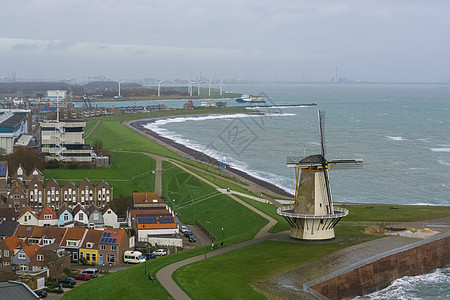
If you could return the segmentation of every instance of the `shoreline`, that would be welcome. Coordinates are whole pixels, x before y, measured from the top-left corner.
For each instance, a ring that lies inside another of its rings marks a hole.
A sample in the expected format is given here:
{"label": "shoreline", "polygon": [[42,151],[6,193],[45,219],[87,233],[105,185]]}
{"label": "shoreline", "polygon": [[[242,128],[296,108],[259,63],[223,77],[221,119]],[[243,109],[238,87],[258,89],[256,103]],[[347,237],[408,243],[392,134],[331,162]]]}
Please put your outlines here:
{"label": "shoreline", "polygon": [[[198,151],[176,142],[171,139],[164,137],[153,131],[144,127],[144,125],[160,119],[168,119],[174,117],[165,117],[161,118],[155,118],[135,120],[129,122],[130,127],[138,130],[150,136],[155,140],[159,142],[164,146],[177,150],[183,156],[192,158],[195,160],[217,167],[221,163],[216,159],[199,151]],[[237,177],[248,184],[248,182],[255,184],[263,189],[270,191],[281,197],[292,198],[293,195],[281,188],[271,183],[255,177],[243,171],[237,169],[225,163],[226,171],[234,175],[233,177]],[[177,118],[181,116],[173,116]]]}

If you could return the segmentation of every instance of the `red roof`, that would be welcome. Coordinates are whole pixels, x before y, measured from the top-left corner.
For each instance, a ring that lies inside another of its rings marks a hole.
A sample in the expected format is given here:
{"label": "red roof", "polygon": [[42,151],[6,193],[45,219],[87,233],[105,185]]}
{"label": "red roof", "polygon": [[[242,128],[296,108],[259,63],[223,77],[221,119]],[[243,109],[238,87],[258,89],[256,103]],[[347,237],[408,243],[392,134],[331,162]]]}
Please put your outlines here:
{"label": "red roof", "polygon": [[14,253],[14,249],[16,249],[20,243],[20,239],[16,236],[12,236],[4,239],[3,240],[9,249],[11,253]]}
{"label": "red roof", "polygon": [[126,231],[125,229],[115,229],[107,228],[109,229],[104,229],[104,232],[108,232],[111,233],[110,238],[115,238],[116,240],[116,244],[118,245],[120,244],[123,237]]}
{"label": "red roof", "polygon": [[28,246],[23,247],[23,251],[26,253],[29,258],[32,258],[34,255],[40,248],[37,244],[33,244]]}
{"label": "red roof", "polygon": [[38,215],[38,219],[40,220],[44,220],[44,215],[50,215],[52,216],[51,219],[57,219],[57,215],[55,211],[50,207],[48,205],[44,207]]}

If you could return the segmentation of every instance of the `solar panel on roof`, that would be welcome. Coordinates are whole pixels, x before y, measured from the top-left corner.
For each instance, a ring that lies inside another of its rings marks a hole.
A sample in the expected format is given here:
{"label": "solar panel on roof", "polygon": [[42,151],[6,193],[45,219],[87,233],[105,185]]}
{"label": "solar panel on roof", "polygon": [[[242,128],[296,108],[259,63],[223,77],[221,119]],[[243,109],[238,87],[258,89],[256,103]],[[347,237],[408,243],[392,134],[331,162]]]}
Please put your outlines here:
{"label": "solar panel on roof", "polygon": [[0,163],[0,176],[6,176],[6,163]]}
{"label": "solar panel on roof", "polygon": [[138,217],[138,222],[142,224],[152,224],[157,223],[157,218],[155,217],[140,217],[139,219]]}

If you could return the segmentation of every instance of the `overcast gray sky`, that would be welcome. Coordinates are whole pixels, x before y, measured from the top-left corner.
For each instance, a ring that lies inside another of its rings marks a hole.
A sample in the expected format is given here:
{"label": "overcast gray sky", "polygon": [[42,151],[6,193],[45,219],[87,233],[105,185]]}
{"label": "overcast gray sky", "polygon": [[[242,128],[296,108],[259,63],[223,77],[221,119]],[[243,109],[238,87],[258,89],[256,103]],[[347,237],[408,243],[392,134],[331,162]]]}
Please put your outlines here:
{"label": "overcast gray sky", "polygon": [[214,1],[198,0],[181,1],[123,0],[16,0],[2,1],[0,13],[0,76],[5,76],[13,70],[21,78],[69,78],[100,75],[110,78],[142,78],[151,76],[158,79],[197,77],[200,72],[207,78],[223,76],[230,79],[301,80],[332,80],[337,65],[339,75],[354,79],[375,81],[450,82],[450,1],[383,0],[369,1],[237,0]]}

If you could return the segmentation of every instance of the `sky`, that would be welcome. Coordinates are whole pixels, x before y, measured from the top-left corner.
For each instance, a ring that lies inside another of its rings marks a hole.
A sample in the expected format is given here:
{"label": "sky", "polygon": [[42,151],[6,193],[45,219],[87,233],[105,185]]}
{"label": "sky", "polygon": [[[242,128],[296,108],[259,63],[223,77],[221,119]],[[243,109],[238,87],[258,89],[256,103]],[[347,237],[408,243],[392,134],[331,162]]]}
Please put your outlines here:
{"label": "sky", "polygon": [[99,76],[114,79],[151,77],[157,79],[195,79],[200,76],[211,79],[266,80],[331,81],[337,72],[339,77],[372,82],[450,82],[450,1],[440,0],[421,1],[413,0],[344,1],[264,0],[173,0],[169,1],[133,0],[16,0],[2,1],[0,12],[0,78],[15,72],[17,78],[39,78],[46,79],[81,78]]}

